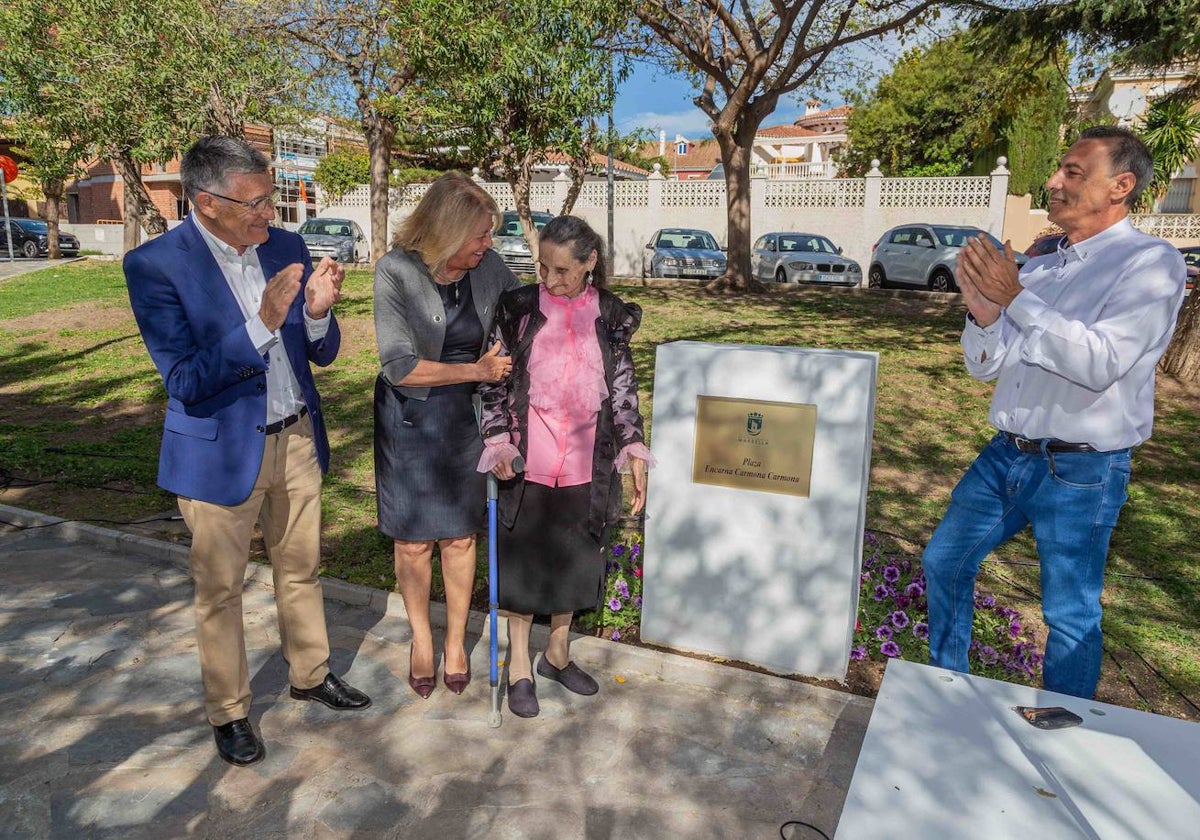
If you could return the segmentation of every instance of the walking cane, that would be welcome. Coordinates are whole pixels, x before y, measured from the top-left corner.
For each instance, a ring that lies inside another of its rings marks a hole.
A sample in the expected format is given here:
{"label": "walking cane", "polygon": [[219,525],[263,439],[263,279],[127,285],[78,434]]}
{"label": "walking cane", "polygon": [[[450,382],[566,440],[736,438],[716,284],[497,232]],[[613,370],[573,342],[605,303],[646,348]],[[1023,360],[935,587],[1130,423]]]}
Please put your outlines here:
{"label": "walking cane", "polygon": [[[489,718],[489,727],[494,728],[501,727],[498,663],[498,591],[497,568],[497,514],[498,482],[496,477],[490,470],[487,475],[489,611],[490,663],[489,675],[491,690],[491,712]],[[513,472],[522,472],[524,467],[523,459],[518,455],[512,461]]]}

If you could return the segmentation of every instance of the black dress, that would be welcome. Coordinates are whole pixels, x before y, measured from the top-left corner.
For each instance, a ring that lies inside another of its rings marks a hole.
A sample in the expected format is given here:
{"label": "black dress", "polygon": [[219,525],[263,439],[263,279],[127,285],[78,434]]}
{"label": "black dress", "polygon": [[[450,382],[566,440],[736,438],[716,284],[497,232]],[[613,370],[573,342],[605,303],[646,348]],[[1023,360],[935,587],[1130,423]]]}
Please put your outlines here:
{"label": "black dress", "polygon": [[[427,400],[407,398],[380,376],[376,381],[374,397],[374,448],[379,530],[392,539],[416,541],[463,537],[483,530],[486,507],[485,476],[476,470],[482,447],[472,396],[476,386],[475,382],[431,387]],[[483,329],[473,305],[469,273],[457,283],[438,287],[446,311],[446,329],[440,363],[467,363],[477,360],[483,340]]]}

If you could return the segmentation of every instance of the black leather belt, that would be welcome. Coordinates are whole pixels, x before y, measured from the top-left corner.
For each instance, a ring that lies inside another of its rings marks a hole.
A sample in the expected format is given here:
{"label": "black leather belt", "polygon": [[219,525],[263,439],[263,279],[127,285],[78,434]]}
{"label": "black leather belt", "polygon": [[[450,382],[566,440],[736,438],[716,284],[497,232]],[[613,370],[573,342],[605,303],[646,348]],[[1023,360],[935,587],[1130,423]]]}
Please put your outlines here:
{"label": "black leather belt", "polygon": [[307,407],[302,406],[298,412],[288,417],[265,426],[265,434],[270,435],[278,434],[284,430],[297,422],[308,414]]}
{"label": "black leather belt", "polygon": [[1042,452],[1045,444],[1045,451],[1055,453],[1078,452],[1097,452],[1090,444],[1068,442],[1055,439],[1029,439],[1021,437],[1010,432],[1003,432],[1008,440],[1020,451],[1027,454],[1038,454]]}

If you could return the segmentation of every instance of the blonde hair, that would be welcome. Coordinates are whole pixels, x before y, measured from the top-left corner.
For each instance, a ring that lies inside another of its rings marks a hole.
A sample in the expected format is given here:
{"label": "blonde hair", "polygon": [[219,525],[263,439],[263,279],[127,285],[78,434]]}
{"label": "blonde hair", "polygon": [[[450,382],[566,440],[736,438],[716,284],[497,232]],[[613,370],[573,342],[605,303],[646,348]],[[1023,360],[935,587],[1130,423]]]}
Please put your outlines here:
{"label": "blonde hair", "polygon": [[448,259],[476,234],[475,225],[482,216],[491,217],[493,231],[499,227],[500,215],[494,199],[472,179],[460,172],[447,172],[431,184],[413,212],[398,226],[393,238],[392,246],[416,252],[434,275],[438,274],[444,267]]}

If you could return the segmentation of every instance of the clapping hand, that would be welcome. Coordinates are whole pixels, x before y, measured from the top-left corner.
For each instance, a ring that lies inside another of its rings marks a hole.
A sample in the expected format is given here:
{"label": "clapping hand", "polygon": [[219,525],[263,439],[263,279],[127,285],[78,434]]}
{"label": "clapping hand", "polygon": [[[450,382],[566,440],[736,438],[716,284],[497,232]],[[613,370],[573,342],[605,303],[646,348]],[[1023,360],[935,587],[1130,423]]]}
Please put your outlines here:
{"label": "clapping hand", "polygon": [[303,274],[303,266],[297,262],[285,267],[270,279],[265,285],[260,306],[259,315],[266,328],[273,332],[279,329],[285,321],[288,310],[299,291]]}
{"label": "clapping hand", "polygon": [[1008,305],[1023,289],[1018,279],[1018,269],[1011,243],[1005,242],[1003,251],[999,250],[989,239],[983,236],[970,237],[958,257],[957,274],[961,292],[974,319],[981,326],[988,326],[999,318],[1001,310]]}
{"label": "clapping hand", "polygon": [[330,257],[323,257],[305,287],[306,310],[311,319],[320,320],[328,314],[329,310],[341,297],[341,288],[344,278],[344,268]]}

